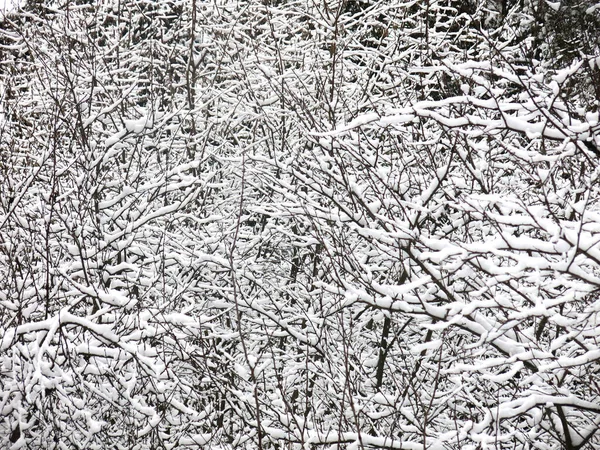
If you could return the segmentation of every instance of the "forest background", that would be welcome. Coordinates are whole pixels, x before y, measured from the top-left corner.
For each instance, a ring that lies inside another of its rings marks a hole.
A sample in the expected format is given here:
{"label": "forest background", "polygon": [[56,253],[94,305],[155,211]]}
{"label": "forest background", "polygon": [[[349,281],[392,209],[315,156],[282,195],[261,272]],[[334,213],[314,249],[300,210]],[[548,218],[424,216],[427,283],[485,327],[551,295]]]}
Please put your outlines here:
{"label": "forest background", "polygon": [[141,0],[30,0],[0,16],[0,447],[9,449],[186,449],[591,449],[600,446],[600,124],[600,3],[587,0],[332,0],[178,0],[157,2]]}

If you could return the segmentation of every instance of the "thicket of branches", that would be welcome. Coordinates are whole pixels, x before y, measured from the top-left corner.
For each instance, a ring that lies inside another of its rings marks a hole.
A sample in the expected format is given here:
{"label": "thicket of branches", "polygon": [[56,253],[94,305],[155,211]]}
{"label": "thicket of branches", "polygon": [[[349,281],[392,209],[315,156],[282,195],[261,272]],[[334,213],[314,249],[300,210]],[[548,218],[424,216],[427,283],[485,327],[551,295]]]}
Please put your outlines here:
{"label": "thicket of branches", "polygon": [[354,0],[315,2],[305,0],[31,1],[0,16],[0,447],[15,449],[323,448],[468,449],[582,449],[600,446],[600,294],[600,4],[594,1]]}

